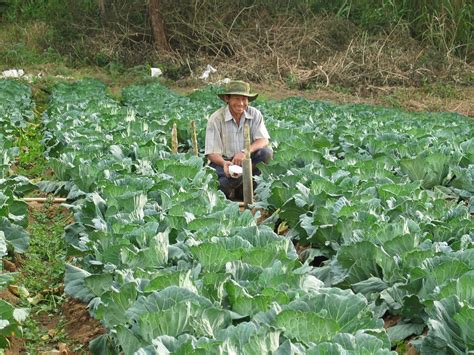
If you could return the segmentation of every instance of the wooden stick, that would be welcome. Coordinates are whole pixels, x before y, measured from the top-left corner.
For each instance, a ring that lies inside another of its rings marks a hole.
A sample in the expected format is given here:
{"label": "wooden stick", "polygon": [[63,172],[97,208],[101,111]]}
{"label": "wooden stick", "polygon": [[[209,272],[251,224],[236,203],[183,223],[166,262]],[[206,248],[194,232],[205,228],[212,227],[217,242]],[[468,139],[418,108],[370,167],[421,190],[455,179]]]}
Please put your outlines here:
{"label": "wooden stick", "polygon": [[171,148],[173,154],[177,154],[178,152],[178,145],[177,128],[176,123],[173,123],[172,132]]}
{"label": "wooden stick", "polygon": [[53,198],[35,197],[31,197],[29,198],[23,198],[23,201],[28,203],[29,202],[36,202],[43,203],[47,202],[58,203],[62,203],[66,202],[67,199],[65,198]]}
{"label": "wooden stick", "polygon": [[252,164],[250,152],[250,131],[249,126],[247,123],[244,127],[245,149],[245,158],[242,163],[243,167],[243,187],[244,207],[247,208],[249,204],[253,204],[253,185],[252,168]]}
{"label": "wooden stick", "polygon": [[196,156],[198,156],[199,152],[198,148],[197,135],[196,124],[195,120],[193,120],[191,121],[192,131],[192,136],[193,154]]}

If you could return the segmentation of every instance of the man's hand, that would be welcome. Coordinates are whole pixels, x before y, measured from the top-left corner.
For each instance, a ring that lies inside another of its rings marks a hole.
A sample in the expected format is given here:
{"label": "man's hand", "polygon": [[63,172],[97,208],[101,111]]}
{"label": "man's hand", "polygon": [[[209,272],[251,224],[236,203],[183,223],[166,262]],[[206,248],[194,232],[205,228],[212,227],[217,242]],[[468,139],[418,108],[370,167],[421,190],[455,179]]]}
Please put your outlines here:
{"label": "man's hand", "polygon": [[242,166],[242,163],[245,158],[245,154],[244,152],[240,152],[236,154],[235,154],[232,160],[232,164]]}
{"label": "man's hand", "polygon": [[223,169],[226,176],[229,177],[230,177],[229,168],[231,164],[232,166],[232,162],[230,161],[224,161]]}

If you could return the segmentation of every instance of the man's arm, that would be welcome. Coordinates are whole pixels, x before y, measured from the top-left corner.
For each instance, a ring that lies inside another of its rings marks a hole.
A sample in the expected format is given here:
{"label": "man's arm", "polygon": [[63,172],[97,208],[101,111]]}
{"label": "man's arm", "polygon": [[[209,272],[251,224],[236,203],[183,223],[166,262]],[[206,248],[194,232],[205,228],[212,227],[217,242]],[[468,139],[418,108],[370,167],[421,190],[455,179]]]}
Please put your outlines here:
{"label": "man's arm", "polygon": [[215,164],[223,167],[224,169],[225,174],[229,177],[230,175],[228,169],[231,164],[232,166],[232,162],[224,160],[224,159],[222,156],[222,155],[216,153],[212,153],[207,155],[207,159],[211,161],[211,162]]}
{"label": "man's arm", "polygon": [[[251,145],[250,148],[250,152],[251,154],[260,149],[267,147],[270,141],[266,138],[258,138],[260,139],[256,139]],[[239,153],[235,154],[232,160],[232,163],[236,165],[242,166],[242,162],[245,157],[245,153],[243,152],[237,152]]]}
{"label": "man's arm", "polygon": [[251,154],[260,149],[267,147],[269,143],[269,140],[266,138],[258,138],[260,139],[256,139],[251,145],[250,148],[250,152]]}

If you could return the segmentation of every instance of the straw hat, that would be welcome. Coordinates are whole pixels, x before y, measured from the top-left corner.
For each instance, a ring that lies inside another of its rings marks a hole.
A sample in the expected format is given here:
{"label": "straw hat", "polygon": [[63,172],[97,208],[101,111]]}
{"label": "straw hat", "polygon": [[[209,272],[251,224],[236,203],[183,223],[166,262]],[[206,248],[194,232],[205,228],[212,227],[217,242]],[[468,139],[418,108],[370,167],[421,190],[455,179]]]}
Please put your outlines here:
{"label": "straw hat", "polygon": [[225,101],[224,96],[227,95],[240,95],[248,97],[248,101],[252,101],[256,99],[258,95],[257,93],[250,93],[250,86],[247,82],[236,80],[234,80],[229,82],[225,85],[224,92],[220,93],[217,94],[219,98]]}

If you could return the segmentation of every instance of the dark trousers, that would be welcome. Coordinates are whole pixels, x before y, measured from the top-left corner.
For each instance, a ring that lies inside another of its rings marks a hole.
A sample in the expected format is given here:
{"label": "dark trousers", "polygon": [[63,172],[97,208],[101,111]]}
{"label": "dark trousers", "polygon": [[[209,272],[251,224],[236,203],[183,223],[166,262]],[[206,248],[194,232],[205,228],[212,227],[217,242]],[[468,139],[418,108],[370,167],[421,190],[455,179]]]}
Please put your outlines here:
{"label": "dark trousers", "polygon": [[[218,176],[219,184],[219,189],[225,194],[227,198],[232,199],[242,200],[243,194],[242,177],[237,178],[227,177],[222,166],[219,166],[213,163],[210,163],[210,166],[215,169]],[[252,166],[252,174],[255,176],[260,175],[260,171],[256,167],[257,163],[263,162],[266,164],[271,160],[273,156],[273,152],[271,148],[266,147],[258,150],[251,154]]]}

